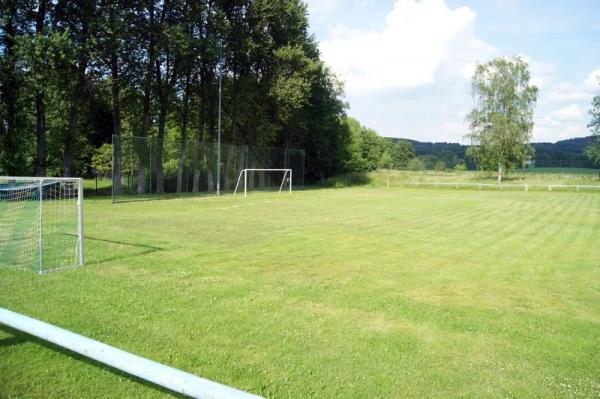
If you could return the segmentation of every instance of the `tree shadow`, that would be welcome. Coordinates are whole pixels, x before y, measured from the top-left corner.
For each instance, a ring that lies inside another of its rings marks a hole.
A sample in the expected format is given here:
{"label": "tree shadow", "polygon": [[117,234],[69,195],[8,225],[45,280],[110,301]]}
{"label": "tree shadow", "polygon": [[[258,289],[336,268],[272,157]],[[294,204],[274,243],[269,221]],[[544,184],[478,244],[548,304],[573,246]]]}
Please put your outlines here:
{"label": "tree shadow", "polygon": [[11,346],[27,343],[33,343],[43,347],[60,353],[73,359],[95,367],[100,368],[118,377],[130,380],[174,398],[187,398],[187,396],[172,391],[135,376],[129,374],[100,362],[46,341],[6,326],[0,324],[0,330],[12,335],[12,337],[0,339],[0,347]]}

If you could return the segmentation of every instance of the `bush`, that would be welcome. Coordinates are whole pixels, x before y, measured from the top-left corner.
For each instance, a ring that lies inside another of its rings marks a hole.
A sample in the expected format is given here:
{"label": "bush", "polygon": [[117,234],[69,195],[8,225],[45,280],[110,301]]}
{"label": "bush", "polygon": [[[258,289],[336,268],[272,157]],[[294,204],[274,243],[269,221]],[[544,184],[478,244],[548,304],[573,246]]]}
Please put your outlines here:
{"label": "bush", "polygon": [[93,153],[91,166],[95,170],[97,175],[103,177],[110,177],[112,170],[112,144],[104,144],[99,147],[95,149]]}
{"label": "bush", "polygon": [[435,170],[438,171],[444,171],[446,169],[446,165],[444,161],[440,160],[438,160],[435,165]]}
{"label": "bush", "polygon": [[463,162],[456,164],[454,168],[455,171],[466,171],[467,169],[467,168],[464,162]]}
{"label": "bush", "polygon": [[425,163],[420,159],[418,158],[413,158],[408,162],[407,169],[413,171],[422,171],[426,169]]}

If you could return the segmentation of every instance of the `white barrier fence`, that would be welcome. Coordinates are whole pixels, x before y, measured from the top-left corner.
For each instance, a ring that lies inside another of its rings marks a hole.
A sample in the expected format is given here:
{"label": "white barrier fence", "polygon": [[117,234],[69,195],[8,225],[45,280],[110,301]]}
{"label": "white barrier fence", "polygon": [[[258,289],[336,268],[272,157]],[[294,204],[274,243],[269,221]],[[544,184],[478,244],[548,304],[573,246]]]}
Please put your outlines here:
{"label": "white barrier fence", "polygon": [[501,190],[515,188],[523,189],[526,193],[530,189],[543,189],[549,191],[553,191],[553,189],[572,189],[578,192],[584,189],[592,189],[600,190],[600,185],[572,185],[550,184],[546,185],[540,184],[503,184],[477,183],[455,182],[417,182],[413,184],[418,188],[422,186],[426,186],[438,188],[441,187],[453,187],[457,189],[464,187],[476,188],[479,190],[486,188],[492,188]]}

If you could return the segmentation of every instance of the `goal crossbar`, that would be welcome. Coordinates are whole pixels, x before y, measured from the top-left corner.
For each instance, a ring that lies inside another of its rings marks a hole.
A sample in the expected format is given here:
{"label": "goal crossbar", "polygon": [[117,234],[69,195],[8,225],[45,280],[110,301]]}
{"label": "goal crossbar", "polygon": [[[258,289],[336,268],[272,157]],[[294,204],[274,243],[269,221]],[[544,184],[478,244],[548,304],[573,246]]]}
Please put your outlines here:
{"label": "goal crossbar", "polygon": [[247,197],[248,177],[248,172],[284,172],[284,173],[278,192],[281,193],[285,184],[287,178],[289,175],[289,185],[288,190],[291,195],[292,189],[292,169],[284,168],[279,169],[275,168],[258,169],[256,168],[250,168],[248,169],[244,169],[240,171],[234,192],[234,196],[236,196],[240,183],[242,180],[242,175],[244,178],[243,182],[244,186],[244,196]]}

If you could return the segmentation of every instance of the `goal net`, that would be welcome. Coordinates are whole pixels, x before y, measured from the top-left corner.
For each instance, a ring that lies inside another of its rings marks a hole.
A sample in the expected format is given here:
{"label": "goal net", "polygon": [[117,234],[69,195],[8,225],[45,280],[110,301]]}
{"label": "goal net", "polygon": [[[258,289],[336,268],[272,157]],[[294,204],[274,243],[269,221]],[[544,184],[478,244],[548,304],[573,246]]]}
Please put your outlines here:
{"label": "goal net", "polygon": [[245,197],[250,190],[273,191],[277,190],[280,194],[283,191],[288,191],[291,195],[292,189],[292,169],[244,169],[240,171],[234,192],[234,196],[239,192],[243,191]]}
{"label": "goal net", "polygon": [[42,273],[82,265],[84,260],[83,235],[83,184],[81,178],[54,178],[8,177],[0,177],[0,267],[11,267],[32,270]]}

